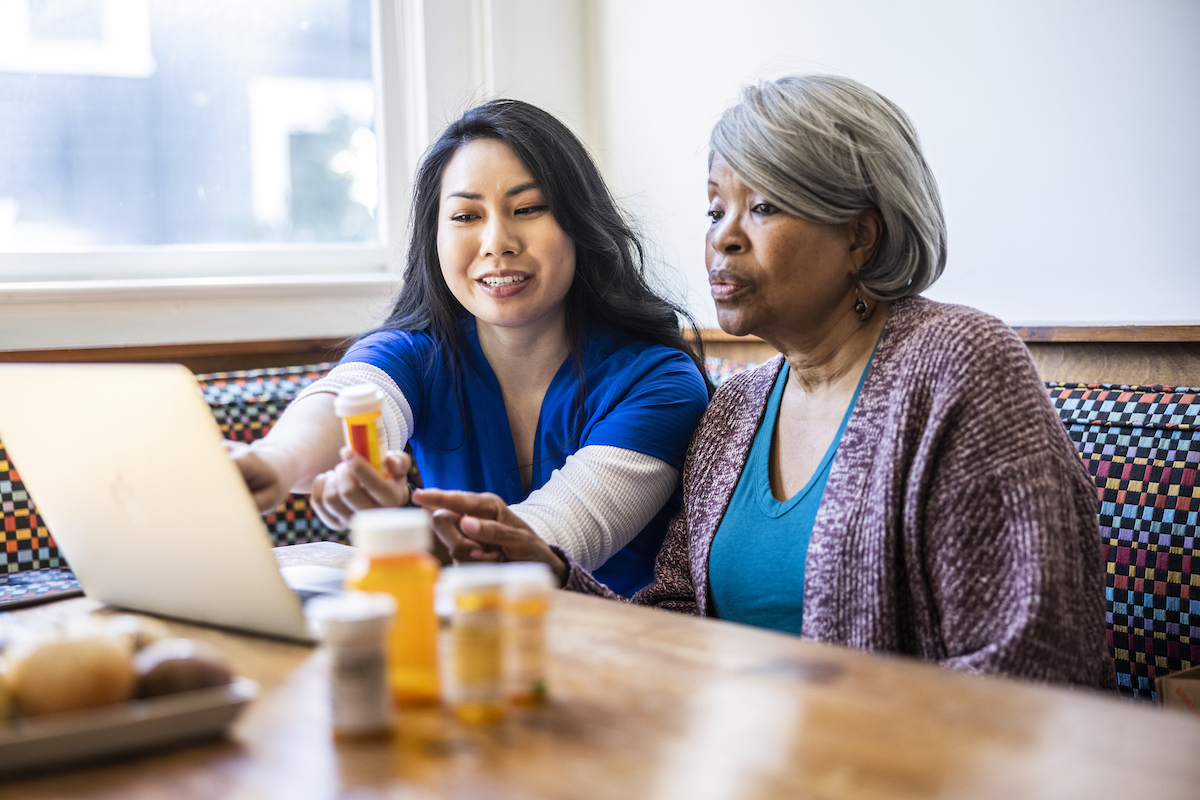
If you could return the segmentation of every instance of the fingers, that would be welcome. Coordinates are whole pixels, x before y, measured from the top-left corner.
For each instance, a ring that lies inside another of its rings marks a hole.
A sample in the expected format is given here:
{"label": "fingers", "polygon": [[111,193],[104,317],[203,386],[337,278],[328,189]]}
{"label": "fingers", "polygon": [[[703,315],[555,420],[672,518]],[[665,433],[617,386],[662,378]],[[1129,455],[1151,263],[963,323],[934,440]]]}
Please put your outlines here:
{"label": "fingers", "polygon": [[385,469],[391,476],[395,480],[407,483],[406,479],[408,474],[412,467],[412,459],[408,454],[402,451],[388,451],[384,454],[383,461]]}
{"label": "fingers", "polygon": [[245,482],[260,513],[266,513],[276,509],[288,494],[278,470],[256,453],[245,443],[226,441],[226,449]]}
{"label": "fingers", "polygon": [[418,489],[411,495],[414,503],[430,510],[443,509],[462,515],[467,515],[489,519],[500,519],[507,511],[507,507],[502,498],[494,494],[430,489]]}
{"label": "fingers", "polygon": [[497,549],[488,547],[463,534],[459,525],[461,515],[445,510],[435,510],[431,517],[431,524],[436,537],[444,544],[452,560],[456,562],[467,561],[501,561],[502,553]]}
{"label": "fingers", "polygon": [[334,480],[332,472],[327,472],[318,475],[313,481],[311,489],[310,502],[319,519],[328,527],[334,530],[344,530],[349,527],[349,519],[351,514],[334,492],[330,495],[327,490],[326,485]]}
{"label": "fingers", "polygon": [[[350,448],[342,448],[343,462],[334,469],[339,478],[339,485],[346,493],[345,501],[354,508],[397,507],[408,505],[409,495],[406,479],[406,470],[390,471],[394,477],[388,478],[375,469],[368,461]],[[407,456],[401,452],[402,459],[396,459],[390,452],[386,458],[398,465],[407,460]]]}

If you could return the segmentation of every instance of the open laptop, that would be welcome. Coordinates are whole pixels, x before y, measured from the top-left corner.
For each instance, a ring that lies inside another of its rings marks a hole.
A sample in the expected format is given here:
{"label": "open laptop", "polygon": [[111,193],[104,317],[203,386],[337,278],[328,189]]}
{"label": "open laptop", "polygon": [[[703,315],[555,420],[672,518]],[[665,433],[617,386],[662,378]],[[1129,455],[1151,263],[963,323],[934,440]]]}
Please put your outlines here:
{"label": "open laptop", "polygon": [[291,568],[294,587],[290,588],[276,562],[267,531],[241,475],[224,448],[221,433],[189,370],[178,364],[7,364],[0,364],[0,436],[48,527],[88,596],[114,606],[223,627],[303,641],[313,641],[304,616],[301,596],[337,587],[336,575],[316,573],[324,568]]}

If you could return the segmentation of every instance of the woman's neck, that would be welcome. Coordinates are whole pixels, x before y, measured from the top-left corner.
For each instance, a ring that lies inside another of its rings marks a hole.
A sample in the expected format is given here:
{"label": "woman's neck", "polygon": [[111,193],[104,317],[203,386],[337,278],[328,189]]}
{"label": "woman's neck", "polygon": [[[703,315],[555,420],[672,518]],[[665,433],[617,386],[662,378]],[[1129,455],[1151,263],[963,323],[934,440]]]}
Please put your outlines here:
{"label": "woman's neck", "polygon": [[761,337],[783,354],[790,367],[789,382],[793,382],[807,394],[813,394],[848,383],[852,377],[855,385],[880,337],[890,309],[890,303],[881,302],[873,305],[869,318],[863,322],[854,314],[841,316],[825,329],[818,331],[799,331]]}
{"label": "woman's neck", "polygon": [[477,332],[481,348],[504,392],[522,392],[540,387],[544,392],[571,350],[566,329],[565,308],[558,313],[550,315],[534,324],[516,328],[495,326],[477,319]]}

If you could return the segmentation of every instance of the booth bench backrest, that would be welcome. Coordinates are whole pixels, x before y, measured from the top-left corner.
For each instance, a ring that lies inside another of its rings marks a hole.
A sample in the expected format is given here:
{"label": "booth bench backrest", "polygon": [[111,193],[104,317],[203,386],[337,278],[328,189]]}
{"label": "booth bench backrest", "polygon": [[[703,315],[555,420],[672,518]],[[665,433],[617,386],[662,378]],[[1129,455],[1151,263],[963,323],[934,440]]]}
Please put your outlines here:
{"label": "booth bench backrest", "polygon": [[[1049,395],[1097,486],[1100,536],[1106,563],[1107,636],[1122,694],[1151,699],[1155,677],[1200,664],[1200,481],[1200,394],[1194,389],[1067,384],[1047,384]],[[304,387],[323,376],[332,364],[199,375],[200,388],[226,438],[249,442],[263,437],[285,407]],[[55,570],[67,567],[0,443],[0,534],[10,581],[32,570]],[[303,495],[292,495],[264,521],[275,546],[322,540],[344,541],[344,536],[323,526]],[[710,377],[718,384],[749,366],[710,358],[706,364]]]}

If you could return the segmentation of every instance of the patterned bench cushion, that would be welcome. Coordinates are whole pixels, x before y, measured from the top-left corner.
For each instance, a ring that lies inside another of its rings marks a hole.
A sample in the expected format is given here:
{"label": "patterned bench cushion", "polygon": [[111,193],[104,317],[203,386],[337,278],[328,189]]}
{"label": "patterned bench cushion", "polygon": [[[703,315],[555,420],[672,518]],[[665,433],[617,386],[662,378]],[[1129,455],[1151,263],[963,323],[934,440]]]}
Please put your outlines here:
{"label": "patterned bench cushion", "polygon": [[[1048,384],[1049,395],[1097,485],[1101,539],[1107,562],[1108,642],[1123,693],[1134,697],[1153,698],[1154,677],[1200,664],[1200,559],[1197,531],[1200,526],[1200,395],[1196,389],[1067,384]],[[0,443],[0,527],[9,581],[0,578],[0,602],[78,587]],[[261,438],[299,391],[325,373],[332,364],[260,370],[199,376],[201,389],[226,437],[246,442]],[[344,538],[319,522],[304,496],[292,496],[264,521],[275,545]],[[749,366],[710,357],[704,366],[717,385]],[[46,575],[24,577],[23,572],[46,570]]]}
{"label": "patterned bench cushion", "polygon": [[1100,533],[1107,564],[1106,588],[1107,636],[1122,694],[1152,700],[1155,677],[1200,664],[1200,546],[1197,542],[1200,493],[1197,470],[1200,465],[1200,400],[1196,389],[1164,387],[1127,387],[1110,385],[1050,384],[1049,394],[1097,486]]}

